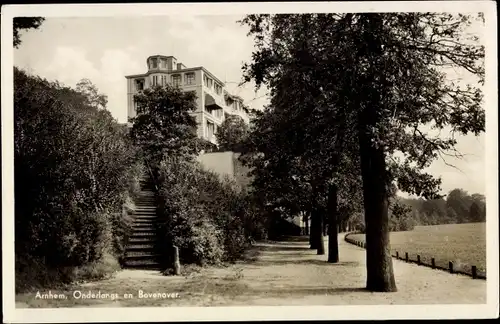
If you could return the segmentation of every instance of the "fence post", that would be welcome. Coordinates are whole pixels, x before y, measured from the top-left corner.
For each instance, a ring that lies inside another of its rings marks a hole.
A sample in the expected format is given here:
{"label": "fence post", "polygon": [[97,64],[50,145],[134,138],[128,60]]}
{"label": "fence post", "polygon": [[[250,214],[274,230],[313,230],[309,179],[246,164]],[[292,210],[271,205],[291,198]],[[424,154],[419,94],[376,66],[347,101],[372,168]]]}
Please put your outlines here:
{"label": "fence post", "polygon": [[405,252],[405,259],[407,263],[409,260],[408,252]]}
{"label": "fence post", "polygon": [[475,279],[477,278],[477,268],[476,266],[472,266],[472,278]]}
{"label": "fence post", "polygon": [[421,265],[421,260],[420,255],[417,255],[417,264],[420,265]]}
{"label": "fence post", "polygon": [[179,257],[179,251],[177,246],[174,246],[174,269],[175,275],[180,275],[181,271]]}
{"label": "fence post", "polygon": [[399,254],[397,250],[396,253],[396,259],[399,259]]}
{"label": "fence post", "polygon": [[431,260],[431,265],[434,270],[435,268],[435,260],[433,257]]}
{"label": "fence post", "polygon": [[453,273],[454,272],[453,267],[453,262],[451,261],[449,261],[449,269],[450,273]]}

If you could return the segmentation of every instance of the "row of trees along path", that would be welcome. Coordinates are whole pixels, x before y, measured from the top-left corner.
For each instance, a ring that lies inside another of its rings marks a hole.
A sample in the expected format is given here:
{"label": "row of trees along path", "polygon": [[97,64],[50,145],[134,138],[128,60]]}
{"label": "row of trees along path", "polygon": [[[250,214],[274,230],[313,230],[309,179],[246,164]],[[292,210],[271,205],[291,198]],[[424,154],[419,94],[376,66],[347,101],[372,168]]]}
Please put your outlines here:
{"label": "row of trees along path", "polygon": [[[249,36],[253,36],[255,49],[251,60],[243,66],[245,82],[254,81],[257,88],[265,86],[269,89],[270,103],[263,111],[255,112],[255,124],[242,149],[242,161],[254,167],[254,187],[262,205],[270,210],[293,214],[304,212],[311,215],[311,246],[324,255],[322,230],[325,221],[329,223],[329,262],[339,262],[336,222],[363,210],[366,228],[366,245],[367,289],[374,291],[396,291],[389,241],[389,203],[399,190],[429,199],[440,198],[440,180],[424,171],[434,160],[449,155],[458,156],[455,134],[479,134],[484,131],[485,123],[481,87],[484,81],[484,47],[478,43],[478,37],[466,32],[470,25],[484,23],[482,16],[440,13],[385,13],[381,14],[343,13],[329,14],[248,15],[239,22],[249,27]],[[471,84],[455,81],[450,74],[455,68],[470,76]],[[434,136],[431,130],[450,131],[450,137]]]}

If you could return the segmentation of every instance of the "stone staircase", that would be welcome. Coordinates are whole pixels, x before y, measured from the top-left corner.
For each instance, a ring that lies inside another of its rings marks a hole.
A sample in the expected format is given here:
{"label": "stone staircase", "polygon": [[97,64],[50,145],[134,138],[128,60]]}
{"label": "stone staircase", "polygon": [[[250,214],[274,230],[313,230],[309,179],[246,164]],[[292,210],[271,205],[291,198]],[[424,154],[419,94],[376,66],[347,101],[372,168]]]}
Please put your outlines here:
{"label": "stone staircase", "polygon": [[158,243],[156,223],[157,219],[156,208],[156,203],[153,189],[153,185],[149,179],[141,181],[141,191],[139,197],[135,200],[136,209],[133,215],[134,218],[133,229],[126,248],[125,261],[125,268],[160,269],[159,257],[157,250],[157,241]]}

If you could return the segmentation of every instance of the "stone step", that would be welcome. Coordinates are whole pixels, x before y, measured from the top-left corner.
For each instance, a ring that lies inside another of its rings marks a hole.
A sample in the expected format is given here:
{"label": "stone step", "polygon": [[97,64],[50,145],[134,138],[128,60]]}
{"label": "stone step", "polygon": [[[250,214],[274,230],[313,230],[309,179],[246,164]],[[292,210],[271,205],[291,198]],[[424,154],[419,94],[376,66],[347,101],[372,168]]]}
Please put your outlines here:
{"label": "stone step", "polygon": [[130,236],[130,239],[141,238],[146,238],[150,237],[155,238],[156,234],[155,231],[144,231],[138,232],[139,231],[135,232]]}
{"label": "stone step", "polygon": [[154,225],[158,219],[150,217],[148,218],[141,218],[139,217],[134,219],[134,224],[135,224]]}
{"label": "stone step", "polygon": [[154,224],[144,224],[138,223],[140,224],[132,224],[132,230],[135,232],[152,232],[156,231],[156,228]]}
{"label": "stone step", "polygon": [[127,261],[128,260],[134,259],[135,260],[144,259],[148,259],[155,260],[160,257],[160,255],[154,252],[142,251],[131,251],[126,253],[125,257]]}
{"label": "stone step", "polygon": [[147,269],[157,269],[159,270],[161,268],[160,263],[154,260],[126,260],[124,265],[128,268]]}
{"label": "stone step", "polygon": [[152,223],[156,223],[158,220],[158,218],[153,216],[138,216],[133,219],[134,222],[143,223],[151,222]]}
{"label": "stone step", "polygon": [[138,237],[132,238],[132,237],[128,240],[128,244],[132,244],[130,245],[137,244],[148,244],[152,243],[157,242],[157,240],[156,236],[146,236],[142,237]]}
{"label": "stone step", "polygon": [[157,223],[155,222],[139,222],[135,221],[132,225],[132,229],[135,231],[141,231],[143,227],[144,228],[148,229],[151,228],[157,228]]}
{"label": "stone step", "polygon": [[131,214],[137,215],[152,216],[156,216],[156,211],[150,210],[152,211],[136,211]]}
{"label": "stone step", "polygon": [[156,245],[156,244],[153,243],[143,242],[142,243],[130,244],[126,247],[126,251],[135,251],[137,250],[142,251],[151,251],[155,249]]}
{"label": "stone step", "polygon": [[149,224],[142,225],[144,224],[136,225],[133,224],[132,227],[135,235],[136,232],[155,232],[156,230],[155,226],[153,224],[147,225]]}

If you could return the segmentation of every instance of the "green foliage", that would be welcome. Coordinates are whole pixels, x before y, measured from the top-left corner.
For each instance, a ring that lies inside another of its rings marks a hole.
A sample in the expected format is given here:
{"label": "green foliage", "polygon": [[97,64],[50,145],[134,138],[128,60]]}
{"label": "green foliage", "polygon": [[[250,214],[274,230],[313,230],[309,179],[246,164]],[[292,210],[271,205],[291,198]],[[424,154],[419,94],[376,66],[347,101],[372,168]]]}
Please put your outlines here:
{"label": "green foliage", "polygon": [[412,211],[410,207],[396,200],[391,204],[390,213],[389,215],[390,219],[389,229],[391,232],[404,231],[409,231],[414,229],[415,223],[414,219],[412,218],[411,211]]}
{"label": "green foliage", "polygon": [[170,85],[162,87],[157,87],[145,89],[134,96],[134,100],[137,108],[137,116],[131,119],[133,126],[131,130],[131,135],[135,144],[141,147],[146,159],[154,166],[159,164],[163,157],[167,156],[181,156],[185,158],[193,158],[200,150],[200,141],[198,140],[196,132],[197,126],[195,119],[190,113],[196,111],[196,94],[193,92],[185,92],[178,88]]}
{"label": "green foliage", "polygon": [[[343,99],[334,92],[329,90],[330,82],[336,78],[335,67],[319,62],[315,55],[323,56],[314,46],[320,46],[320,28],[308,26],[311,21],[309,15],[249,15],[242,22],[250,26],[250,34],[254,34],[257,50],[254,54],[252,63],[244,66],[246,82],[254,78],[258,86],[265,83],[271,90],[271,104],[260,114],[256,116],[253,129],[247,141],[242,160],[253,167],[254,180],[252,184],[256,194],[261,196],[260,201],[269,209],[281,208],[286,210],[285,214],[291,216],[304,211],[310,212],[318,205],[320,210],[325,210],[328,183],[334,183],[339,187],[338,200],[338,210],[342,213],[336,218],[340,222],[344,222],[351,218],[354,212],[362,209],[360,172],[356,137],[349,135],[356,125],[347,123],[337,123],[337,120],[352,121]],[[309,45],[307,35],[315,35]]]}
{"label": "green foliage", "polygon": [[38,29],[41,25],[45,19],[46,18],[40,17],[15,17],[13,20],[13,44],[15,48],[18,48],[21,43],[20,34],[19,35],[20,30],[34,29]]}
{"label": "green foliage", "polygon": [[77,83],[76,87],[76,91],[82,94],[86,100],[87,105],[97,109],[105,109],[107,104],[107,96],[103,94],[99,93],[99,92],[96,86],[92,84],[92,82],[88,79],[82,79]]}
{"label": "green foliage", "polygon": [[[460,67],[478,76],[480,83],[484,76],[484,46],[477,45],[477,39],[466,39],[462,30],[474,20],[472,16],[432,13],[384,14],[317,14],[289,15],[248,15],[241,21],[250,27],[249,35],[254,36],[256,48],[251,63],[244,65],[245,81],[255,80],[258,87],[266,83],[277,102],[291,107],[285,117],[293,122],[293,127],[289,127],[304,144],[322,143],[316,135],[323,133],[332,143],[336,135],[357,136],[359,118],[364,108],[377,109],[377,124],[363,130],[388,158],[398,151],[405,154],[406,160],[389,159],[386,175],[388,184],[395,181],[401,190],[431,198],[438,194],[440,181],[421,171],[445,151],[452,151],[456,142],[452,137],[443,139],[426,134],[419,127],[426,124],[438,130],[449,126],[454,132],[478,134],[484,130],[484,111],[481,107],[482,97],[480,88],[447,82],[441,69],[445,67]],[[277,142],[282,146],[295,139],[294,134],[282,127],[282,141]],[[310,125],[317,126],[318,132],[303,132]],[[320,153],[314,153],[315,159],[326,164]],[[304,145],[294,145],[301,152]],[[373,98],[385,98],[376,103]]]}
{"label": "green foliage", "polygon": [[119,257],[123,251],[123,243],[128,231],[127,221],[122,214],[122,205],[135,190],[141,172],[136,150],[128,139],[125,126],[117,124],[109,112],[92,106],[86,94],[27,74],[15,68],[14,73],[14,128],[15,184],[15,221],[16,255],[30,262],[41,271],[51,272],[53,268],[75,268],[98,262],[108,253]]}
{"label": "green foliage", "polygon": [[180,251],[180,257],[183,263],[196,263],[200,264],[215,263],[238,258],[249,244],[252,238],[258,238],[259,233],[259,219],[246,192],[240,189],[234,181],[227,178],[221,180],[217,174],[204,170],[199,164],[176,157],[166,157],[160,165],[158,178],[161,218],[161,231],[165,237],[167,253],[172,245],[178,246]]}
{"label": "green foliage", "polygon": [[441,198],[429,200],[406,198],[400,198],[401,203],[412,209],[412,218],[416,224],[421,225],[459,224],[461,223],[482,222],[486,222],[486,205],[485,196],[480,194],[474,194],[470,195],[462,189],[457,188],[451,191],[447,196],[446,200]]}
{"label": "green foliage", "polygon": [[248,135],[249,127],[242,118],[236,115],[229,115],[222,123],[218,130],[216,134],[217,141],[219,146],[219,150],[224,151],[228,151],[239,152],[242,150],[242,146]]}

